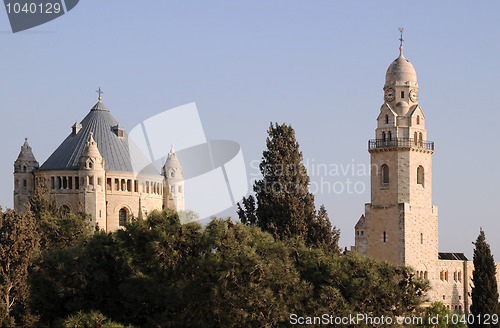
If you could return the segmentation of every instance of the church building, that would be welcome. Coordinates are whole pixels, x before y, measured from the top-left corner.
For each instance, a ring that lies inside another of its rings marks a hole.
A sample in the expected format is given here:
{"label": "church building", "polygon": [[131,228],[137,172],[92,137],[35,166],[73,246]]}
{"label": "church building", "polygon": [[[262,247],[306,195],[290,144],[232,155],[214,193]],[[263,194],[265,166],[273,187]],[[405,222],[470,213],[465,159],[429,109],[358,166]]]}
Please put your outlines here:
{"label": "church building", "polygon": [[365,205],[365,213],[355,225],[355,250],[360,253],[379,260],[385,260],[396,265],[408,265],[416,271],[418,276],[429,280],[431,289],[428,293],[429,302],[440,301],[454,313],[467,314],[471,303],[471,294],[473,262],[468,260],[463,253],[443,253],[438,251],[438,208],[432,203],[432,156],[435,150],[434,142],[428,140],[426,126],[427,118],[419,104],[417,77],[414,66],[403,56],[402,37],[398,56],[387,69],[384,88],[384,101],[377,119],[377,127],[375,131],[375,139],[369,140],[368,145],[371,161],[371,202]]}
{"label": "church building", "polygon": [[[36,160],[31,148],[26,140],[14,165],[14,209],[26,211],[28,202],[41,180],[48,187],[50,196],[54,198],[60,208],[69,211],[83,211],[92,215],[92,224],[106,231],[113,231],[125,225],[128,216],[144,217],[151,211],[169,208],[178,211],[184,211],[184,174],[183,169],[172,146],[160,173],[133,142],[102,102],[99,88],[99,100],[81,122],[76,122],[71,128],[71,133],[41,166]],[[138,173],[135,168],[142,168]]]}

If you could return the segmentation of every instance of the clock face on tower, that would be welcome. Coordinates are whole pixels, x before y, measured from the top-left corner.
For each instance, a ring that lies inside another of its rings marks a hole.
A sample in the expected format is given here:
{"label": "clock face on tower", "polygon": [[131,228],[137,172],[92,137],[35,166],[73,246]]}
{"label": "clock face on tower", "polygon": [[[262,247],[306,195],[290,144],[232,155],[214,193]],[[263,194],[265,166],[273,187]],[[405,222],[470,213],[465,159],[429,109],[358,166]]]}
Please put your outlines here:
{"label": "clock face on tower", "polygon": [[411,91],[410,89],[409,97],[412,102],[417,102],[418,100],[418,93],[416,89],[412,89]]}
{"label": "clock face on tower", "polygon": [[394,100],[395,98],[395,90],[393,88],[389,88],[385,90],[385,94],[384,97],[387,102],[390,102]]}

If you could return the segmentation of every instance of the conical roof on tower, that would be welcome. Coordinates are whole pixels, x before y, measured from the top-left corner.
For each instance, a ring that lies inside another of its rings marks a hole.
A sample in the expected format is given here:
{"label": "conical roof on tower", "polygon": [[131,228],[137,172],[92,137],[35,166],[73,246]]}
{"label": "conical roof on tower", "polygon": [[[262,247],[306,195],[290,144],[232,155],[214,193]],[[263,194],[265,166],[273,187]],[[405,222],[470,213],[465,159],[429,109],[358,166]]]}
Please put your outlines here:
{"label": "conical roof on tower", "polygon": [[90,137],[86,144],[86,146],[82,154],[82,157],[101,158],[102,157],[98,149],[98,148],[97,144],[93,138],[93,132],[90,132]]}
{"label": "conical roof on tower", "polygon": [[28,143],[28,138],[25,138],[25,142],[24,143],[21,147],[21,150],[17,159],[17,161],[32,162],[36,162],[36,160],[32,151],[32,149]]}
{"label": "conical roof on tower", "polygon": [[77,170],[80,158],[84,152],[92,132],[92,138],[99,146],[98,151],[105,161],[105,170],[113,172],[123,172],[136,173],[133,168],[143,168],[139,174],[155,176],[160,174],[136,145],[129,138],[126,132],[123,132],[123,136],[119,136],[113,131],[113,127],[117,126],[118,122],[111,114],[104,104],[99,100],[91,109],[87,115],[81,122],[81,128],[76,134],[71,133],[43,164],[39,170]]}
{"label": "conical roof on tower", "polygon": [[167,159],[164,166],[166,168],[182,168],[182,167],[178,159],[177,155],[174,150],[174,146],[172,145],[171,144],[171,149],[169,153],[168,154]]}

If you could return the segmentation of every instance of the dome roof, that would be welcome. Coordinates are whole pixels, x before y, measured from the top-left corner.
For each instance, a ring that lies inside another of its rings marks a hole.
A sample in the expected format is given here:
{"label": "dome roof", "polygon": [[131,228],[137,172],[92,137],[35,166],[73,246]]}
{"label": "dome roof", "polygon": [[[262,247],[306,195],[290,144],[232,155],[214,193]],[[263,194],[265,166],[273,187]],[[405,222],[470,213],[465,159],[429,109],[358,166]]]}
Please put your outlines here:
{"label": "dome roof", "polygon": [[392,62],[388,68],[386,74],[386,80],[385,85],[406,84],[405,82],[408,82],[412,85],[417,85],[417,78],[415,70],[413,66],[403,55],[403,48],[404,47],[400,46],[400,53],[399,57]]}
{"label": "dome roof", "polygon": [[78,170],[78,166],[80,157],[88,152],[87,144],[89,140],[93,141],[96,148],[92,153],[99,153],[105,161],[105,171],[134,173],[134,168],[144,168],[138,173],[141,175],[156,176],[161,174],[156,169],[141,151],[128,137],[125,131],[121,137],[114,132],[113,127],[117,127],[118,123],[100,100],[81,122],[81,129],[70,134],[63,142],[45,162],[40,168],[40,170]]}

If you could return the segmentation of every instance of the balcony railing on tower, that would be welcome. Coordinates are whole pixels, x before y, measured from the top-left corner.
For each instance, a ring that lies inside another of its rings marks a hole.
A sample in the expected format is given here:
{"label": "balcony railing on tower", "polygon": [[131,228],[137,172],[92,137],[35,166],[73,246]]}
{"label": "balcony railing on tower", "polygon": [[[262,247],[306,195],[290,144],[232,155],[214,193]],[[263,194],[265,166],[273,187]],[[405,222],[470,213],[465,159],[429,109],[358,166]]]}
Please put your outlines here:
{"label": "balcony railing on tower", "polygon": [[411,138],[394,138],[390,139],[373,139],[368,141],[368,150],[373,149],[396,148],[413,148],[426,150],[433,151],[434,149],[434,142],[430,141],[423,140]]}

